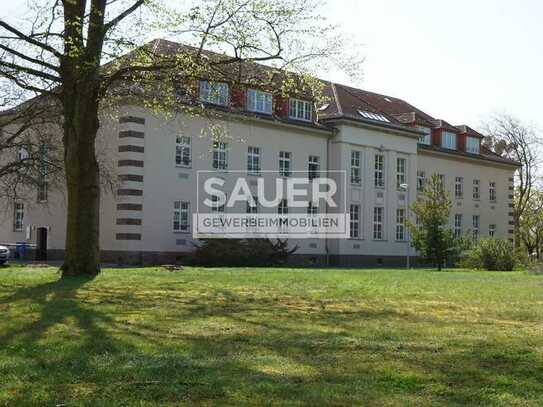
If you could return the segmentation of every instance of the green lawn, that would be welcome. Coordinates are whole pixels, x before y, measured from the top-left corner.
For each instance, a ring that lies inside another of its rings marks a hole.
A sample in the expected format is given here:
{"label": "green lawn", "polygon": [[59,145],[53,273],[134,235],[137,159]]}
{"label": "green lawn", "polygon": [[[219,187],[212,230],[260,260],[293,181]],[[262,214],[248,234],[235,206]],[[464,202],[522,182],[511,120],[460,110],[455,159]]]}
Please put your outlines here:
{"label": "green lawn", "polygon": [[0,405],[92,405],[345,405],[464,405],[543,406],[543,277],[522,272],[506,273],[455,271],[251,269],[209,269],[187,268],[178,272],[155,269],[107,269],[97,279],[58,282],[55,269],[0,267]]}

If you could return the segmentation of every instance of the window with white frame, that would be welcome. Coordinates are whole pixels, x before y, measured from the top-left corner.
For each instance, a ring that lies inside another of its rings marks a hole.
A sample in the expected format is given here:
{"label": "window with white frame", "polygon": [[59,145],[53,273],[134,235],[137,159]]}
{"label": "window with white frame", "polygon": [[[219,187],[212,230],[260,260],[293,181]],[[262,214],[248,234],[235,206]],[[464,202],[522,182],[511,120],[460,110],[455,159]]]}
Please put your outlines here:
{"label": "window with white frame", "polygon": [[247,201],[246,213],[249,214],[257,214],[258,212],[258,198],[257,196],[253,196],[253,201]]}
{"label": "window with white frame", "polygon": [[314,203],[310,201],[311,202],[308,202],[307,210],[307,214],[311,216],[316,216],[318,213],[319,212],[319,208],[318,203]]}
{"label": "window with white frame", "polygon": [[457,238],[461,237],[463,232],[462,230],[463,226],[462,225],[463,221],[463,217],[462,214],[455,214],[454,223],[454,236]]}
{"label": "window with white frame", "polygon": [[467,137],[466,140],[466,152],[472,153],[475,154],[479,154],[480,150],[480,142],[479,138],[471,137]]}
{"label": "window with white frame", "polygon": [[423,126],[417,128],[423,132],[424,132],[424,135],[419,138],[419,143],[421,144],[430,145],[431,143],[431,129],[427,127],[421,127]]}
{"label": "window with white frame", "polygon": [[456,177],[455,180],[455,198],[458,199],[462,199],[463,197],[463,183],[464,179],[461,177]]}
{"label": "window with white frame", "polygon": [[222,142],[217,142],[217,141],[213,143],[213,162],[212,164],[214,169],[222,170],[226,170],[228,167],[228,143]]}
{"label": "window with white frame", "polygon": [[24,219],[24,204],[17,201],[14,205],[14,215],[13,230],[17,232],[23,231]]}
{"label": "window with white frame", "polygon": [[480,180],[476,179],[474,179],[473,182],[473,200],[480,200]]}
{"label": "window with white frame", "polygon": [[304,100],[297,99],[293,98],[289,98],[289,117],[293,119],[307,121],[312,121],[312,107],[311,102]]}
{"label": "window with white frame", "polygon": [[351,184],[358,185],[362,184],[361,183],[361,155],[360,151],[351,151]]}
{"label": "window with white frame", "polygon": [[402,241],[406,240],[406,227],[405,223],[406,217],[405,218],[406,210],[403,208],[397,208],[396,213],[396,240],[398,241]]}
{"label": "window with white frame", "polygon": [[174,201],[173,224],[173,232],[185,232],[189,231],[189,223],[190,209],[189,211],[190,206],[189,202],[181,201]]}
{"label": "window with white frame", "polygon": [[272,94],[268,92],[263,91],[254,89],[247,89],[247,110],[260,113],[271,114],[272,112]]}
{"label": "window with white frame", "polygon": [[383,240],[383,234],[384,208],[382,207],[374,207],[373,220],[373,239],[376,240]]}
{"label": "window with white frame", "polygon": [[47,202],[48,198],[48,184],[47,177],[46,175],[42,175],[40,180],[38,184],[37,195],[37,201],[43,203],[43,202]]}
{"label": "window with white frame", "polygon": [[424,188],[426,181],[426,175],[425,171],[417,171],[417,190],[418,192],[422,192],[424,189]]}
{"label": "window with white frame", "polygon": [[407,162],[405,158],[397,158],[396,177],[396,187],[398,190],[402,188],[401,186],[406,183],[406,162]]}
{"label": "window with white frame", "polygon": [[250,146],[248,147],[247,164],[247,170],[249,174],[260,174],[261,168],[261,149],[258,147]]}
{"label": "window with white frame", "polygon": [[444,174],[438,174],[439,182],[439,184],[441,191],[445,191],[445,185],[446,181],[445,176]]}
{"label": "window with white frame", "polygon": [[200,81],[200,100],[207,103],[225,106],[228,104],[228,84],[223,82]]}
{"label": "window with white frame", "polygon": [[473,215],[472,220],[472,227],[473,239],[475,242],[477,241],[479,237],[480,221],[480,216],[478,215]]}
{"label": "window with white frame", "polygon": [[489,237],[495,237],[496,229],[496,224],[489,224]]}
{"label": "window with white frame", "polygon": [[281,215],[287,215],[288,213],[288,203],[287,199],[283,199],[279,202],[278,209],[278,214]]}
{"label": "window with white frame", "polygon": [[374,184],[376,188],[384,188],[385,186],[384,171],[384,156],[380,154],[376,154],[375,156],[374,177]]}
{"label": "window with white frame", "polygon": [[489,198],[490,202],[496,202],[496,183],[494,182],[489,182]]}
{"label": "window with white frame", "polygon": [[219,197],[215,195],[212,195],[211,198],[212,203],[211,208],[211,212],[218,213],[224,213],[225,211],[225,206],[226,202],[221,205],[219,199]]}
{"label": "window with white frame", "polygon": [[191,163],[191,138],[188,136],[176,136],[176,151],[175,162],[176,166],[185,167],[190,167]]}
{"label": "window with white frame", "polygon": [[454,149],[458,148],[456,146],[456,134],[451,132],[443,131],[442,134],[442,141],[441,145],[443,148],[456,150]]}
{"label": "window with white frame", "polygon": [[308,158],[308,177],[310,180],[315,178],[319,178],[320,174],[320,159],[318,156],[310,155]]}
{"label": "window with white frame", "polygon": [[291,164],[292,156],[291,152],[281,151],[279,153],[279,168],[280,176],[287,177],[291,176]]}
{"label": "window with white frame", "polygon": [[350,238],[356,239],[360,237],[360,205],[355,204],[351,204],[350,207]]}
{"label": "window with white frame", "polygon": [[27,150],[23,147],[22,147],[18,149],[17,154],[17,160],[20,161],[27,159],[29,155]]}
{"label": "window with white frame", "polygon": [[37,193],[37,202],[47,202],[48,198],[48,180],[49,158],[49,146],[45,143],[40,144],[40,151],[39,174],[39,181]]}

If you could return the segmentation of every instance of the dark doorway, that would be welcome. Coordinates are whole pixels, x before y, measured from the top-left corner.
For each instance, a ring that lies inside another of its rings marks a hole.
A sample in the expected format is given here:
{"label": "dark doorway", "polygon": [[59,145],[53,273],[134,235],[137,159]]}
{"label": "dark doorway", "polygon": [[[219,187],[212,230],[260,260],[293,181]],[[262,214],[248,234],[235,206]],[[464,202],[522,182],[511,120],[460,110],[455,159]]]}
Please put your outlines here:
{"label": "dark doorway", "polygon": [[36,260],[41,261],[46,261],[47,259],[47,237],[48,231],[46,227],[39,227],[41,228],[37,228],[37,235],[36,256]]}

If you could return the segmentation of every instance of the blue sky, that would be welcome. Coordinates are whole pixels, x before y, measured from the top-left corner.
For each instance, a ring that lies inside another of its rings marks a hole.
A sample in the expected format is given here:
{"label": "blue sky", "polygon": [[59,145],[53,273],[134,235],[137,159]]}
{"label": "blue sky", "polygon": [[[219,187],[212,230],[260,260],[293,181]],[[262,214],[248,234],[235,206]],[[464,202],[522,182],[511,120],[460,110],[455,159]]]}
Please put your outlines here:
{"label": "blue sky", "polygon": [[[432,0],[329,0],[324,9],[331,20],[340,25],[343,31],[353,38],[353,43],[361,44],[360,53],[366,58],[363,66],[364,80],[356,85],[365,89],[403,98],[432,115],[455,124],[467,123],[475,127],[493,112],[506,111],[543,128],[543,79],[543,2],[535,0],[470,0],[440,1]],[[9,19],[21,13],[26,1],[0,2],[0,15]],[[339,72],[321,76],[349,85],[349,80]]]}

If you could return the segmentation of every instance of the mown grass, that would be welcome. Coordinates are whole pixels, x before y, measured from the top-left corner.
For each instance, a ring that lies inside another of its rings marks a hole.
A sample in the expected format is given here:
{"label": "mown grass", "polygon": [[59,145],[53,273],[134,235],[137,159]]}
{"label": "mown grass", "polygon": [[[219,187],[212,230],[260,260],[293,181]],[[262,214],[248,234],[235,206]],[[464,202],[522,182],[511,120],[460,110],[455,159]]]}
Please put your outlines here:
{"label": "mown grass", "polygon": [[390,270],[214,269],[187,268],[176,273],[160,269],[107,269],[94,280],[77,279],[59,282],[55,269],[0,267],[0,405],[124,405],[379,405],[463,405],[542,406],[543,398],[543,277],[522,272],[498,273],[464,271],[447,272]]}

